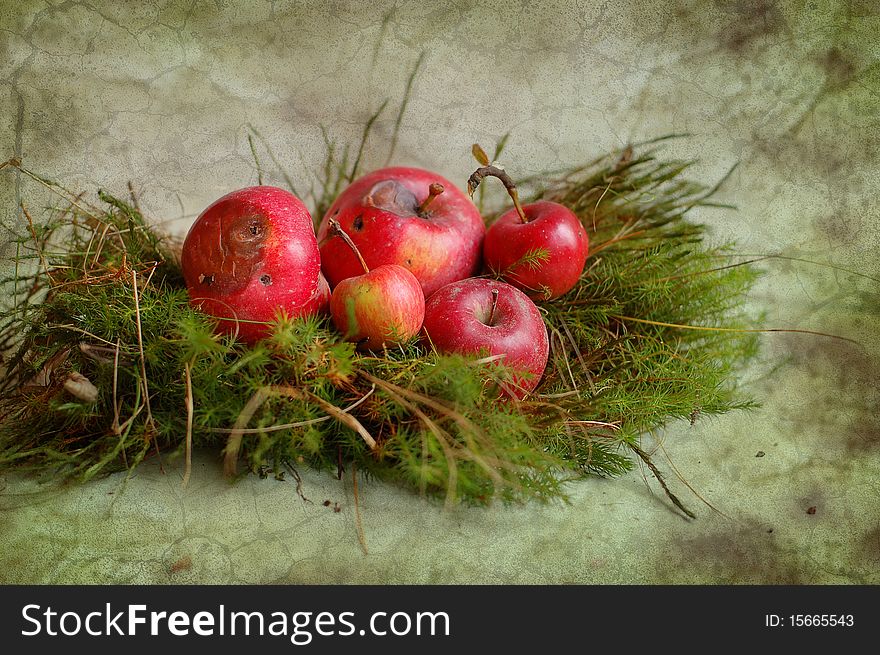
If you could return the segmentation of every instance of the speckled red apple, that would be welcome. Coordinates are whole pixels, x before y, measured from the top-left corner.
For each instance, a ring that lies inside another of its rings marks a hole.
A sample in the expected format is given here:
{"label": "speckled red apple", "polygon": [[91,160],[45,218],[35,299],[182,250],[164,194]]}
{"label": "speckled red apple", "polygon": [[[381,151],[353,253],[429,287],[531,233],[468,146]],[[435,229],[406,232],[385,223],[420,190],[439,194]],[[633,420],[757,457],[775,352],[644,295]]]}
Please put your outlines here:
{"label": "speckled red apple", "polygon": [[335,219],[350,236],[371,269],[385,264],[396,264],[407,268],[419,281],[426,297],[444,285],[468,277],[476,272],[479,266],[485,226],[479,212],[468,196],[443,177],[429,171],[415,168],[394,167],[379,170],[359,178],[342,192],[326,213],[318,231],[323,271],[332,288],[345,279],[362,273],[361,265],[343,240],[329,231],[329,219]]}
{"label": "speckled red apple", "polygon": [[503,364],[518,372],[510,385],[505,385],[504,391],[512,397],[523,398],[538,385],[545,369],[549,353],[549,342],[545,325],[537,307],[523,292],[504,282],[482,278],[471,278],[446,285],[430,297],[426,303],[423,331],[426,344],[431,345],[441,352],[473,354],[503,355]]}
{"label": "speckled red apple", "polygon": [[329,287],[321,277],[319,253],[310,215],[304,204],[294,195],[282,189],[268,186],[254,186],[234,191],[213,203],[199,216],[190,229],[183,245],[181,264],[192,304],[207,313],[220,319],[217,330],[234,333],[244,342],[251,343],[270,334],[269,323],[281,312],[294,317],[327,310]]}

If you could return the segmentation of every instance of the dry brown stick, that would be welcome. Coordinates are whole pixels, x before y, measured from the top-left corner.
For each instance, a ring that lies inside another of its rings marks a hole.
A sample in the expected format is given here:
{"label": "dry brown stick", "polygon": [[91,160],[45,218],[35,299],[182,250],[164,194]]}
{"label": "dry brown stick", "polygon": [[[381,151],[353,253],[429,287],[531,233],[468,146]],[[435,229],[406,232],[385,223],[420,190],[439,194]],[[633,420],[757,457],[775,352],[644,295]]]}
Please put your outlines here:
{"label": "dry brown stick", "polygon": [[[54,183],[49,183],[38,175],[27,169],[22,166],[20,160],[9,160],[10,164],[35,181],[41,184],[54,193],[65,200],[91,218],[98,221],[101,221],[95,214],[78,203],[82,196],[82,193],[78,196],[63,187]],[[92,209],[96,210],[98,209],[92,206]],[[61,189],[64,193],[58,190]]]}
{"label": "dry brown stick", "polygon": [[149,391],[143,342],[139,297],[137,282],[137,272],[132,269],[133,292],[135,304],[137,333],[140,358],[141,372],[143,380],[144,396],[145,405],[147,410],[147,421],[151,427],[155,430],[155,423],[151,411]]}
{"label": "dry brown stick", "polygon": [[[112,427],[114,434],[122,441],[122,431],[120,427],[119,420],[120,405],[117,399],[118,377],[120,342],[121,341],[117,338],[114,354],[113,385],[112,399],[114,412]],[[125,469],[129,468],[125,449],[123,447],[122,452]]]}
{"label": "dry brown stick", "polygon": [[626,442],[628,446],[633,450],[648,467],[654,475],[664,491],[666,495],[675,506],[688,517],[692,519],[696,519],[695,514],[687,508],[669,488],[659,470],[650,457],[641,447],[634,443]]}
{"label": "dry brown stick", "polygon": [[[559,343],[560,353],[562,355],[562,359],[566,367],[574,391],[579,392],[579,388],[573,374],[568,357],[565,356],[564,351],[565,346],[562,334],[555,326],[549,325],[548,327],[552,335],[557,338]],[[551,338],[551,347],[555,341]]]}
{"label": "dry brown stick", "polygon": [[506,189],[522,222],[527,223],[528,219],[519,200],[517,188],[511,177],[500,167],[493,165],[485,165],[475,171],[469,178],[467,182],[467,189],[469,195],[472,199],[474,191],[478,188],[482,181],[487,176],[495,177],[500,180]]}
{"label": "dry brown stick", "polygon": [[48,263],[46,259],[41,245],[38,239],[35,228],[33,219],[23,203],[21,204],[21,208],[28,222],[29,228],[42,265],[43,265],[46,275],[50,283],[55,284],[51,274]]}
{"label": "dry brown stick", "polygon": [[613,430],[620,430],[620,427],[618,423],[614,423],[594,420],[568,420],[564,423],[574,425],[590,425],[600,427],[606,427]]}
{"label": "dry brown stick", "polygon": [[240,450],[243,437],[246,431],[245,427],[262,404],[272,395],[282,395],[290,398],[301,399],[305,396],[319,405],[332,417],[356,431],[373,451],[379,446],[373,437],[355,417],[342,409],[308,391],[303,392],[290,386],[276,385],[261,388],[256,391],[239,414],[227,440],[224,450],[224,470],[227,475],[235,475],[237,458]]}
{"label": "dry brown stick", "polygon": [[156,261],[152,264],[150,272],[144,285],[145,290],[149,285],[155,272],[159,266],[160,262]]}
{"label": "dry brown stick", "polygon": [[[107,232],[108,232],[111,224],[107,223],[101,233],[95,252],[92,262],[91,268],[95,268],[98,264],[99,258],[103,251],[104,246],[106,239]],[[85,257],[83,266],[86,267]],[[89,245],[91,247],[91,239]]]}
{"label": "dry brown stick", "polygon": [[396,402],[416,415],[435,436],[443,449],[449,471],[447,482],[447,491],[444,506],[447,510],[451,509],[456,499],[457,477],[457,465],[454,451],[447,440],[443,430],[417,406],[399,395],[390,387],[382,386],[386,393]]}
{"label": "dry brown stick", "polygon": [[374,451],[378,448],[378,444],[372,436],[355,417],[342,409],[323,399],[311,392],[305,391],[306,395],[313,401],[322,407],[331,416],[352,429],[360,435],[371,450]]}
{"label": "dry brown stick", "polygon": [[810,330],[790,328],[755,328],[751,329],[741,328],[729,328],[669,323],[656,321],[621,315],[612,315],[612,317],[624,321],[629,321],[662,327],[719,332],[740,333],[797,333],[830,338],[849,342],[857,345],[862,346],[860,342],[854,339],[833,334]]}
{"label": "dry brown stick", "polygon": [[733,520],[732,518],[717,508],[699,493],[682,474],[677,467],[661,442],[658,444],[673,471],[678,479],[701,501],[712,510],[729,520]]}
{"label": "dry brown stick", "polygon": [[130,179],[127,184],[128,189],[130,194],[130,198],[133,206],[138,213],[139,214],[143,215],[134,188],[133,184]]}
{"label": "dry brown stick", "polygon": [[119,407],[117,398],[119,357],[120,341],[117,337],[114,353],[113,386],[112,393],[112,399],[114,411],[114,417],[111,428],[118,437],[121,433],[119,426]]}
{"label": "dry brown stick", "polygon": [[401,395],[415,401],[420,402],[437,411],[448,416],[468,430],[476,434],[480,434],[481,430],[469,419],[461,413],[434,399],[421,393],[410,390],[390,382],[384,380],[364,371],[359,371],[359,375],[374,383],[387,389],[388,385],[392,387]]}
{"label": "dry brown stick", "polygon": [[[430,397],[376,377],[364,371],[358,373],[375,384],[382,386],[387,390],[389,386],[393,387],[399,394],[414,401],[419,402],[450,418],[464,428],[462,433],[466,440],[470,441],[469,434],[485,440],[484,432],[468,418],[456,410]],[[479,456],[475,456],[475,461],[480,462]]]}
{"label": "dry brown stick", "polygon": [[365,555],[369,555],[365,534],[362,523],[359,506],[359,497],[357,475],[356,465],[353,462],[352,467],[353,495],[354,499],[355,520],[358,539]]}
{"label": "dry brown stick", "polygon": [[595,256],[599,252],[616,243],[645,234],[648,230],[644,229],[624,234],[623,236],[615,237],[596,246],[590,254],[591,257]]}
{"label": "dry brown stick", "polygon": [[611,186],[613,181],[609,181],[608,185],[606,187],[596,202],[592,212],[592,224],[594,233],[597,231],[596,214],[600,203],[607,193]]}
{"label": "dry brown stick", "polygon": [[243,435],[239,430],[245,427],[259,407],[263,404],[270,394],[267,387],[259,389],[253,394],[239,414],[235,422],[233,430],[227,440],[226,446],[224,448],[224,473],[230,477],[236,475],[237,460],[241,445]]}
{"label": "dry brown stick", "polygon": [[194,407],[191,374],[191,362],[185,363],[185,375],[186,391],[185,400],[187,415],[186,430],[185,453],[185,468],[182,483],[184,490],[187,486],[190,478],[192,465],[192,447]]}
{"label": "dry brown stick", "polygon": [[[323,416],[318,418],[257,428],[242,428],[237,430],[228,428],[204,428],[208,432],[229,434],[235,431],[243,435],[252,434],[259,434],[284,430],[307,426],[331,420],[332,416]],[[345,412],[349,412],[357,407],[367,400],[375,391],[376,386],[374,383],[370,390],[354,402],[341,410]]]}

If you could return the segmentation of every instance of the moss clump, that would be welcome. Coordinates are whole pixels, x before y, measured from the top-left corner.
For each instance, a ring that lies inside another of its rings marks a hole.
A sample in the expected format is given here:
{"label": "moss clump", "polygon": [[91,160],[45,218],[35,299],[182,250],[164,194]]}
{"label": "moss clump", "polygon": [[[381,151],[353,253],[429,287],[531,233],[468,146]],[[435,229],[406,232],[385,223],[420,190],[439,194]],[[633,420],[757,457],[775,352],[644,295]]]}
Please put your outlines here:
{"label": "moss clump", "polygon": [[[640,435],[679,418],[691,418],[749,406],[736,392],[736,371],[756,353],[754,335],[737,331],[750,325],[741,307],[756,274],[751,266],[718,266],[725,249],[703,243],[704,228],[686,217],[691,208],[710,205],[714,189],[684,179],[690,162],[663,160],[655,143],[608,154],[585,166],[531,183],[531,195],[563,202],[581,218],[591,238],[592,252],[579,284],[565,296],[541,306],[551,337],[551,356],[544,379],[534,395],[524,402],[499,402],[497,383],[509,377],[509,371],[479,360],[439,354],[412,343],[376,356],[357,353],[324,319],[295,320],[279,317],[270,338],[251,348],[214,334],[212,319],[190,309],[171,241],[143,219],[134,202],[102,195],[104,206],[94,207],[65,195],[72,203],[30,227],[18,242],[14,276],[2,282],[14,303],[2,316],[0,336],[7,351],[0,401],[0,466],[25,465],[86,480],[101,473],[133,467],[156,452],[185,453],[191,444],[222,448],[228,471],[280,472],[299,463],[330,470],[352,463],[373,476],[446,498],[447,502],[563,498],[565,480],[588,474],[617,475],[631,468],[634,456],[651,462],[639,445]],[[73,371],[83,376],[99,391],[94,403],[70,384]]]}

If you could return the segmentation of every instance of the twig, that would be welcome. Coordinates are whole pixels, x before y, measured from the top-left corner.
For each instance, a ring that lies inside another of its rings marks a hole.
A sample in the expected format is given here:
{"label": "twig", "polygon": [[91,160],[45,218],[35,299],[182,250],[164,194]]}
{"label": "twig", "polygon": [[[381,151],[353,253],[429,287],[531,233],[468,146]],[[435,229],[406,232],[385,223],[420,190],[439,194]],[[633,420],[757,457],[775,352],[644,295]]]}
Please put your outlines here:
{"label": "twig", "polygon": [[48,263],[43,252],[43,249],[36,233],[33,219],[22,202],[21,208],[28,222],[29,228],[37,250],[41,263],[44,268],[46,276],[50,282],[54,285],[54,281],[52,277]]}
{"label": "twig", "polygon": [[[364,371],[360,371],[360,375],[381,387],[388,393],[395,393],[398,397],[402,396],[410,400],[421,403],[443,414],[457,423],[462,428],[461,433],[465,440],[471,445],[471,435],[478,437],[484,436],[481,430],[469,419],[459,412],[425,395],[402,387],[376,377]],[[462,454],[482,467],[497,485],[501,486],[505,484],[504,478],[479,454],[469,447],[462,450]],[[417,412],[422,416],[427,417],[421,410],[416,408]],[[416,407],[413,403],[410,407]]]}
{"label": "twig", "polygon": [[[295,422],[275,425],[258,428],[243,428],[239,429],[221,428],[203,428],[207,432],[227,434],[234,432],[242,434],[260,434],[308,426],[331,420],[331,416],[324,416],[316,418]],[[349,412],[365,402],[375,391],[375,384],[373,384],[370,390],[355,402],[346,407],[341,411]]]}
{"label": "twig", "polygon": [[[235,475],[237,458],[240,450],[243,436],[247,431],[245,427],[262,404],[271,396],[278,395],[296,399],[301,399],[305,396],[319,405],[332,417],[343,423],[357,432],[373,451],[379,446],[370,434],[354,416],[342,409],[308,391],[303,391],[287,386],[276,385],[259,388],[252,396],[239,414],[224,449],[224,472],[230,476]],[[257,429],[257,432],[267,431],[271,428]]]}
{"label": "twig", "polygon": [[261,166],[256,150],[253,139],[251,133],[247,136],[251,152],[254,159],[255,164],[257,172],[258,180],[258,185],[263,186],[263,175]]}
{"label": "twig", "polygon": [[185,402],[187,414],[185,448],[185,466],[182,484],[184,490],[187,486],[191,475],[192,459],[193,418],[194,409],[191,374],[191,362],[186,362],[184,368],[186,389]]}
{"label": "twig", "polygon": [[739,328],[728,328],[708,326],[702,326],[661,322],[621,315],[609,315],[620,320],[634,322],[663,327],[697,330],[732,333],[798,333],[825,337],[849,342],[861,346],[862,344],[854,339],[832,334],[821,332],[801,329],[787,328],[757,328],[753,329]]}
{"label": "twig", "polygon": [[425,51],[422,51],[419,56],[413,69],[407,81],[403,97],[393,131],[389,151],[384,164],[386,167],[390,164],[396,149],[400,129],[403,117],[410,99],[413,84],[425,55]]}
{"label": "twig", "polygon": [[348,177],[348,181],[352,182],[358,174],[360,164],[365,145],[373,125],[388,103],[387,98],[380,106],[378,110],[369,118],[365,125],[360,145],[351,172]]}
{"label": "twig", "polygon": [[618,423],[606,422],[602,421],[590,420],[567,420],[565,424],[578,425],[590,425],[609,428],[613,430],[620,430],[620,427]]}
{"label": "twig", "polygon": [[[119,422],[119,417],[120,407],[117,399],[119,359],[120,345],[120,340],[117,339],[114,355],[113,384],[112,398],[114,413],[113,421],[111,426],[114,434],[118,436],[122,442],[123,437]],[[122,450],[123,460],[126,469],[129,469],[126,452],[123,446]]]}
{"label": "twig", "polygon": [[[35,181],[41,184],[72,205],[76,207],[86,215],[96,220],[101,221],[98,217],[89,210],[77,203],[81,198],[58,184],[50,181],[22,166],[20,160],[8,160],[10,164]],[[68,195],[66,196],[59,191],[59,189]],[[97,209],[93,206],[92,209]]]}
{"label": "twig", "polygon": [[140,207],[137,196],[135,192],[134,185],[130,179],[127,183],[127,187],[129,191],[131,203],[137,213],[143,216],[143,213]]}
{"label": "twig", "polygon": [[446,496],[444,506],[447,511],[451,509],[456,502],[458,474],[454,448],[452,448],[445,432],[416,405],[397,394],[394,385],[381,386],[387,394],[396,402],[416,415],[422,422],[435,436],[443,449],[448,468]]}
{"label": "twig", "polygon": [[356,528],[358,539],[365,555],[369,555],[365,534],[363,528],[359,506],[359,497],[356,465],[353,462],[352,467],[352,474],[353,488],[354,504]]}
{"label": "twig", "polygon": [[236,474],[238,453],[239,453],[243,436],[240,430],[246,426],[257,410],[265,401],[270,395],[268,388],[260,388],[253,394],[239,414],[235,422],[233,431],[231,432],[224,449],[224,472],[227,476],[232,477]]}
{"label": "twig", "polygon": [[658,444],[673,471],[678,479],[701,501],[709,508],[730,521],[732,518],[717,508],[697,491],[681,473],[661,442]]}
{"label": "twig", "polygon": [[732,267],[745,265],[769,259],[776,259],[804,263],[827,268],[880,283],[880,278],[876,277],[837,265],[815,261],[804,258],[774,254],[733,253],[720,253],[715,256],[722,257],[756,257],[754,259],[713,270],[721,270]]}
{"label": "twig", "polygon": [[511,177],[500,167],[493,165],[479,167],[469,178],[467,182],[468,195],[472,198],[475,190],[479,187],[483,179],[487,176],[495,177],[501,181],[506,189],[522,222],[527,223],[528,219],[519,200],[517,188]]}
{"label": "twig", "polygon": [[[282,166],[270,145],[260,132],[252,125],[248,123],[248,127],[251,131],[261,142],[267,153],[274,164],[278,172],[280,172],[291,192],[296,196],[300,196],[288,173]],[[299,152],[301,160],[303,155]]]}
{"label": "twig", "polygon": [[303,481],[301,475],[295,467],[291,465],[289,461],[284,461],[284,466],[294,478],[296,485],[296,493],[304,502],[313,503],[310,499],[304,495],[303,488]]}
{"label": "twig", "polygon": [[142,329],[137,278],[137,272],[132,269],[133,292],[135,305],[138,342],[141,370],[144,392],[144,400],[147,413],[147,421],[155,431],[155,423],[151,412],[150,399],[146,369],[146,364],[143,343]]}
{"label": "twig", "polygon": [[360,435],[371,450],[374,451],[378,448],[378,444],[372,436],[356,418],[347,412],[309,391],[304,393],[313,401],[322,407],[326,412],[339,421],[354,430]]}
{"label": "twig", "polygon": [[688,509],[669,488],[656,466],[651,459],[649,455],[636,444],[626,441],[627,446],[636,453],[639,457],[648,467],[652,472],[667,496],[674,505],[690,519],[696,519],[695,514]]}

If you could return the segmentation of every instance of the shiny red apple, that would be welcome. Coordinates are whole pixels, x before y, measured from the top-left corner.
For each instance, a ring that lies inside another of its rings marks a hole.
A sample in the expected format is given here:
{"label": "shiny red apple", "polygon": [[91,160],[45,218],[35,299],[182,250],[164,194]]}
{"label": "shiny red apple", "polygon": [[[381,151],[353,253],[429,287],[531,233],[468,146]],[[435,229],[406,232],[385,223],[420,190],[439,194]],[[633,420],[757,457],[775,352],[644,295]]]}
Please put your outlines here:
{"label": "shiny red apple", "polygon": [[541,201],[521,206],[515,185],[507,173],[494,165],[485,165],[476,171],[468,181],[468,190],[471,195],[485,176],[495,176],[504,183],[514,203],[514,208],[500,216],[489,228],[484,241],[483,258],[487,269],[527,293],[534,300],[550,300],[565,294],[576,285],[584,268],[589,250],[588,236],[581,222],[569,208],[556,202]]}
{"label": "shiny red apple", "polygon": [[271,328],[269,324],[281,311],[293,317],[319,312],[327,307],[329,288],[321,276],[319,253],[310,215],[304,204],[294,195],[282,189],[268,186],[254,186],[234,191],[211,204],[192,224],[183,245],[181,264],[192,305],[219,319],[218,330],[234,333],[244,342],[251,343],[269,335]]}
{"label": "shiny red apple", "polygon": [[588,253],[589,241],[582,223],[570,209],[558,203],[547,201],[539,201],[522,206],[523,216],[514,208],[502,215],[489,227],[484,242],[484,262],[489,269],[537,300],[550,300],[563,295],[576,285],[584,268]]}
{"label": "shiny red apple", "polygon": [[503,364],[515,371],[512,383],[505,385],[504,390],[508,395],[522,399],[537,386],[546,367],[549,351],[549,342],[545,325],[537,307],[523,292],[504,282],[482,278],[471,278],[446,285],[431,296],[426,303],[423,331],[424,341],[441,352],[498,355],[502,356]]}
{"label": "shiny red apple", "polygon": [[397,167],[378,170],[356,180],[342,192],[328,210],[318,230],[323,273],[333,288],[345,279],[362,273],[361,265],[343,240],[329,230],[329,219],[335,219],[356,244],[368,266],[372,268],[387,264],[395,264],[407,268],[419,281],[426,297],[445,284],[468,277],[478,270],[485,227],[479,212],[467,195],[441,176],[423,169]]}
{"label": "shiny red apple", "polygon": [[333,323],[346,339],[355,343],[361,350],[377,350],[410,340],[418,334],[421,328],[425,311],[425,300],[420,283],[408,269],[394,264],[386,264],[370,269],[363,259],[354,243],[336,221],[331,219],[329,225],[342,239],[354,254],[362,268],[362,274],[346,278],[339,282],[334,289],[330,301],[330,307]]}

